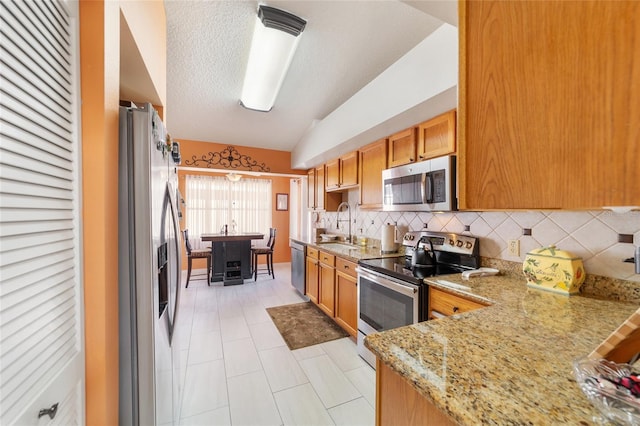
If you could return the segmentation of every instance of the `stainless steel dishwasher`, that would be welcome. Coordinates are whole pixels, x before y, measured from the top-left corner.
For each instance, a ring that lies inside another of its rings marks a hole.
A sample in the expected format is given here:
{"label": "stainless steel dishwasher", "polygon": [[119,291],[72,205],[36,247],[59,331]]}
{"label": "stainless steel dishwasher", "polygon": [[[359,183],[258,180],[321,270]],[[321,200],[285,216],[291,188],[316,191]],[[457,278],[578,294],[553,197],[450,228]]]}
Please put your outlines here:
{"label": "stainless steel dishwasher", "polygon": [[301,295],[305,295],[305,264],[306,266],[305,257],[306,246],[300,243],[294,241],[290,241],[291,253],[291,282]]}

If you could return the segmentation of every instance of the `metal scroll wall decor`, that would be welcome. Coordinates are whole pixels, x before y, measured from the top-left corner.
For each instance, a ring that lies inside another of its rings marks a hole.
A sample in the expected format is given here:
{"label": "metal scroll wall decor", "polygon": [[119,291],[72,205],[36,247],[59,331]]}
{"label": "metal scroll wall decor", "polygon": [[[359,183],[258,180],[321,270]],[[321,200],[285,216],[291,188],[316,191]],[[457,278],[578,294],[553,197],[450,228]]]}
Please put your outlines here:
{"label": "metal scroll wall decor", "polygon": [[195,154],[190,160],[186,160],[185,164],[189,166],[212,168],[222,167],[228,169],[240,169],[252,171],[270,172],[270,168],[265,165],[265,163],[259,163],[247,155],[240,154],[236,148],[232,146],[228,146],[228,147],[218,152],[210,152],[201,156],[201,158],[196,158]]}

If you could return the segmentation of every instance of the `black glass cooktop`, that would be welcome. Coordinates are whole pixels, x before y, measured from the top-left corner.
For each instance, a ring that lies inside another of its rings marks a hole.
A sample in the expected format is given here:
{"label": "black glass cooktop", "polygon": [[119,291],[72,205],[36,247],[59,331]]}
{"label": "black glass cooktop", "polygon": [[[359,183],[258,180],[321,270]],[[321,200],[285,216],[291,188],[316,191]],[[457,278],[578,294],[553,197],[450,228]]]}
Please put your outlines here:
{"label": "black glass cooktop", "polygon": [[461,272],[461,268],[453,267],[449,265],[439,264],[430,267],[410,268],[410,262],[405,256],[399,257],[360,260],[358,263],[361,267],[375,271],[382,274],[385,274],[412,284],[417,285],[423,284],[423,279],[432,276],[456,273]]}

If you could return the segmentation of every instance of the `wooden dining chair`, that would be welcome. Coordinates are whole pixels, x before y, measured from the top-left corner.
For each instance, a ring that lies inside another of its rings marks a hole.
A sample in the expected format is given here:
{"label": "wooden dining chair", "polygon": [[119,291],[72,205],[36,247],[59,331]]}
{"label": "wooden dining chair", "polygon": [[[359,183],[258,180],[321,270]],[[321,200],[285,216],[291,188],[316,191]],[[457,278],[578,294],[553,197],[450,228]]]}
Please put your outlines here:
{"label": "wooden dining chair", "polygon": [[[269,239],[266,246],[256,246],[251,248],[251,255],[254,278],[254,281],[257,280],[257,276],[259,272],[258,263],[259,256],[263,255],[266,256],[266,268],[267,273],[275,279],[275,275],[273,265],[273,255],[276,238],[276,228],[270,228]],[[264,271],[266,269],[261,269]]]}
{"label": "wooden dining chair", "polygon": [[188,234],[188,229],[184,229],[183,233],[186,249],[188,261],[188,268],[186,284],[187,289],[191,275],[192,269],[192,259],[207,258],[207,284],[210,285],[210,278],[212,259],[212,251],[210,248],[198,249],[192,249],[189,239]]}

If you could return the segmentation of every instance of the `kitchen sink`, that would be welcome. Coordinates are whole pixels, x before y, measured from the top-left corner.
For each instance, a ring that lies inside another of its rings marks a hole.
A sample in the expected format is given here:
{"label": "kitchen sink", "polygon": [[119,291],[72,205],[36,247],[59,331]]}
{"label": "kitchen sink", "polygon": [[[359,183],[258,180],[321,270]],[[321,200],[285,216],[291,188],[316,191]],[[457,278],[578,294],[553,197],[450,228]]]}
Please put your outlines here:
{"label": "kitchen sink", "polygon": [[355,250],[359,250],[364,249],[364,247],[351,244],[347,243],[337,242],[327,242],[325,243],[320,243],[318,244],[322,247],[330,250],[341,251],[348,250],[346,251]]}

